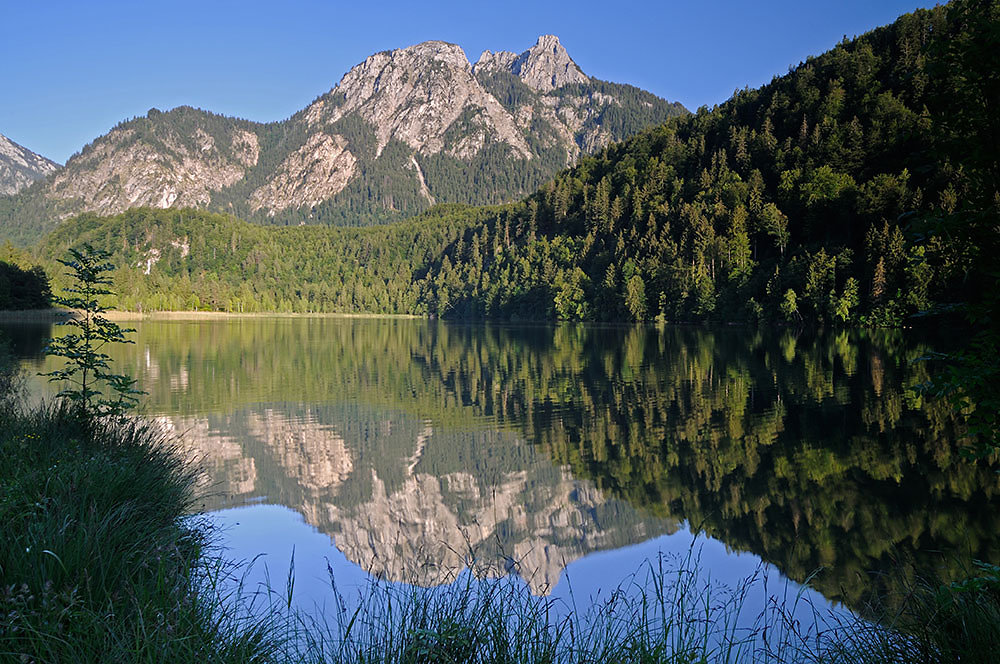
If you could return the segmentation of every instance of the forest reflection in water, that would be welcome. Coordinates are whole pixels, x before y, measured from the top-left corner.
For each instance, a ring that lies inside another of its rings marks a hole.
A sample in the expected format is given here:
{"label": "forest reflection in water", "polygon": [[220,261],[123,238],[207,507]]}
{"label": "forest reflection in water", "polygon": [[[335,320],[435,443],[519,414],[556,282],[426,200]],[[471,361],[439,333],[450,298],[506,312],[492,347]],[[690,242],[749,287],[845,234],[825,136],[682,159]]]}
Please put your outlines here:
{"label": "forest reflection in water", "polygon": [[[929,379],[928,342],[902,331],[758,331],[737,328],[454,325],[427,320],[258,318],[199,322],[147,321],[137,324],[136,344],[114,350],[116,365],[134,374],[149,393],[145,411],[181,435],[191,454],[203,458],[208,510],[265,502],[290,507],[333,541],[346,558],[384,578],[413,581],[464,562],[469,550],[495,570],[518,571],[538,595],[552,590],[565,564],[597,550],[614,550],[672,532],[688,524],[736,551],[752,552],[796,582],[807,580],[828,599],[857,609],[873,585],[890,586],[911,570],[932,570],[944,580],[962,575],[974,559],[996,560],[1000,551],[1000,480],[994,471],[964,462],[948,405],[926,401],[916,388]],[[31,340],[49,333],[14,325],[15,343],[36,370],[44,364]]]}

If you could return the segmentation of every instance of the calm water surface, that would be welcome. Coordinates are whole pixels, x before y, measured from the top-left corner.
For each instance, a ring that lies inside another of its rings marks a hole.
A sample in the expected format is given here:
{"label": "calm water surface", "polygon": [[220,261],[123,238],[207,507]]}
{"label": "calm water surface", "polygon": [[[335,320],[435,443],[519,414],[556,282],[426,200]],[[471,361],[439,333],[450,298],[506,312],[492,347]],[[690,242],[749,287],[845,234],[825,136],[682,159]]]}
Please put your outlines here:
{"label": "calm water surface", "polygon": [[[258,559],[246,581],[252,585],[274,578],[282,593],[294,549],[296,604],[320,613],[332,602],[329,570],[346,595],[375,575],[392,582],[432,585],[469,575],[468,561],[526,586],[534,594],[586,603],[662,555],[693,567],[711,583],[735,585],[752,574],[768,576],[768,591],[759,583],[743,612],[752,619],[773,594],[793,596],[812,574],[803,597],[816,606],[860,610],[871,589],[893,590],[898,569],[932,569],[946,578],[958,576],[972,560],[1000,558],[1000,481],[995,473],[962,462],[947,407],[925,403],[913,388],[927,380],[926,343],[896,331],[804,333],[674,327],[464,326],[424,320],[262,318],[220,321],[138,323],[133,345],[114,350],[117,369],[130,372],[148,393],[143,410],[181,436],[186,452],[201,462],[203,505],[223,527],[222,541],[235,559]],[[55,365],[39,356],[47,326],[14,325],[3,328],[33,372]],[[36,380],[35,393],[55,390]]]}

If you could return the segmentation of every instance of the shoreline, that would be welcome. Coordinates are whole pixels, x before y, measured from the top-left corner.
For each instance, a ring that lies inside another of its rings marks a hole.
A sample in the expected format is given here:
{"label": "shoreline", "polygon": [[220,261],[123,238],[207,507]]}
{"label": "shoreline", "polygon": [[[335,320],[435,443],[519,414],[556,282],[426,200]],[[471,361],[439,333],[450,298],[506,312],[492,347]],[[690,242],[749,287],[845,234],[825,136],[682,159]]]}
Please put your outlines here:
{"label": "shoreline", "polygon": [[[732,328],[823,329],[827,327],[854,330],[910,330],[921,327],[917,325],[879,326],[856,324],[843,326],[799,325],[777,322],[762,322],[755,324],[744,321],[688,321],[684,320],[602,321],[573,321],[554,319],[446,319],[429,315],[369,313],[365,312],[263,312],[247,313],[212,311],[157,311],[145,313],[110,309],[103,314],[108,320],[125,322],[140,321],[196,321],[283,318],[294,319],[377,319],[400,320],[441,320],[456,325],[485,324],[493,326],[556,326],[566,324],[616,328],[636,326],[654,327],[671,326],[685,327]],[[73,310],[52,308],[27,310],[0,310],[0,323],[56,323],[66,321],[78,313]]]}
{"label": "shoreline", "polygon": [[[374,318],[397,319],[421,319],[427,317],[418,315],[404,314],[349,313],[291,313],[279,312],[243,313],[208,311],[159,311],[144,313],[116,310],[109,310],[102,315],[109,320],[118,321],[168,320],[216,320],[262,318]],[[20,310],[0,310],[0,322],[60,322],[74,317],[77,313],[73,310],[54,308],[50,309]]]}

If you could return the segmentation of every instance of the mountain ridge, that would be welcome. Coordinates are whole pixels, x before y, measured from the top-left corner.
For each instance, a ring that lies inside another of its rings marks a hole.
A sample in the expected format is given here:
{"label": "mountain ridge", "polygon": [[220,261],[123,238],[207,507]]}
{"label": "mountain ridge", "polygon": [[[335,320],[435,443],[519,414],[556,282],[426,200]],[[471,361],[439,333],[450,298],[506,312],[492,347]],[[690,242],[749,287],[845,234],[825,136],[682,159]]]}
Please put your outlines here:
{"label": "mountain ridge", "polygon": [[[145,209],[103,220],[86,217],[51,234],[39,253],[52,259],[84,240],[109,249],[129,267],[154,250],[163,257],[149,279],[123,275],[118,303],[122,308],[202,308],[236,311],[326,311],[421,314],[469,319],[731,321],[899,326],[909,316],[973,298],[966,279],[986,280],[997,234],[990,227],[992,153],[982,149],[989,113],[959,116],[954,108],[971,109],[978,93],[964,81],[965,70],[950,63],[958,56],[942,50],[948,37],[986,42],[976,23],[952,19],[952,8],[919,11],[815,57],[759,89],[741,91],[724,105],[670,121],[580,161],[521,202],[490,208],[438,207],[405,225],[383,226],[372,233],[328,233],[320,228],[272,233],[226,216]],[[413,156],[434,191],[432,157]],[[191,254],[180,256],[174,242],[191,237]],[[516,78],[506,70],[495,74],[501,85]],[[559,93],[576,95],[578,84],[567,84]],[[367,149],[374,152],[378,140],[370,134]],[[983,207],[962,215],[960,205]],[[952,117],[969,123],[953,130]],[[951,226],[947,236],[937,230],[944,222]]]}
{"label": "mountain ridge", "polygon": [[122,122],[72,157],[55,178],[0,203],[0,234],[21,242],[35,240],[59,220],[80,212],[115,214],[135,206],[188,207],[235,214],[257,223],[359,225],[403,219],[440,202],[492,204],[517,200],[582,156],[687,110],[634,87],[587,78],[555,36],[543,35],[535,45],[518,55],[507,52],[481,56],[474,66],[459,46],[438,40],[373,54],[349,70],[334,87],[285,120],[265,124],[183,106],[164,112],[154,108],[145,116]]}

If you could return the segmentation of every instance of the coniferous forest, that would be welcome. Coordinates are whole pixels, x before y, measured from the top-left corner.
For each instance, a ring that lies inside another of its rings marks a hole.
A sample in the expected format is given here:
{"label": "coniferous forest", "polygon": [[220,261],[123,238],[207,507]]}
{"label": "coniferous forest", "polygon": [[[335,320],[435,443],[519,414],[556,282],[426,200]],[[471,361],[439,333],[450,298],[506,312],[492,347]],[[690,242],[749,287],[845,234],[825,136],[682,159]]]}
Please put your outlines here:
{"label": "coniferous forest", "polygon": [[996,150],[998,130],[996,71],[991,58],[980,57],[997,29],[997,12],[976,4],[954,4],[912,14],[808,61],[759,90],[742,90],[722,106],[662,125],[564,172],[525,202],[467,232],[436,261],[422,291],[430,310],[451,315],[614,320],[732,320],[761,319],[818,322],[896,324],[909,315],[964,300],[972,279],[987,279],[997,243]]}

